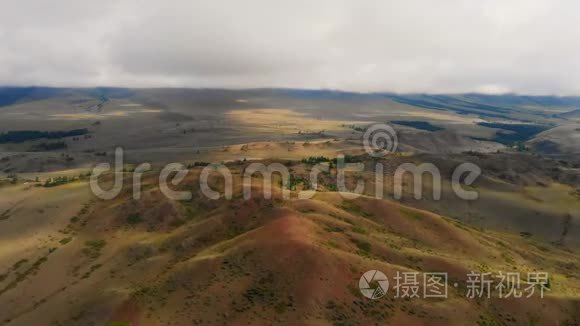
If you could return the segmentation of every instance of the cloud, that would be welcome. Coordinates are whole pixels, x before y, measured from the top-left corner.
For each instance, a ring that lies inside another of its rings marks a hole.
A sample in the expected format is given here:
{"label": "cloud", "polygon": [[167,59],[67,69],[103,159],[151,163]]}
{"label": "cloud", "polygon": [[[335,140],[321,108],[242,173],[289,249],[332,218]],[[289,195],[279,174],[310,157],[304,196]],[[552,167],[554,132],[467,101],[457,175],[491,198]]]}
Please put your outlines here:
{"label": "cloud", "polygon": [[580,2],[568,0],[488,0],[469,2],[459,0],[357,1],[353,0],[285,1],[250,0],[242,1],[191,1],[113,0],[93,1],[63,0],[52,2],[22,0],[4,4],[0,17],[0,84],[12,85],[180,87],[273,87],[328,88],[363,91],[432,92],[516,92],[534,94],[580,94],[580,34],[575,17],[580,10]]}

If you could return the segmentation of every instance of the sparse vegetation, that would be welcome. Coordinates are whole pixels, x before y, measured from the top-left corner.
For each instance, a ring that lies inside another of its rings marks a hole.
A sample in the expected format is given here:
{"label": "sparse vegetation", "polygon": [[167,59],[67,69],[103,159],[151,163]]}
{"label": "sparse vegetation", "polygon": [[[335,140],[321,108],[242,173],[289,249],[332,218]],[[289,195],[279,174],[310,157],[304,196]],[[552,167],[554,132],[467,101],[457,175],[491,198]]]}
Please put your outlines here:
{"label": "sparse vegetation", "polygon": [[332,161],[328,158],[323,156],[312,156],[301,160],[302,163],[306,164],[313,165],[324,162],[330,162]]}
{"label": "sparse vegetation", "polygon": [[335,249],[339,247],[337,243],[335,241],[331,240],[330,239],[327,243],[328,246]]}
{"label": "sparse vegetation", "polygon": [[371,248],[372,247],[370,243],[366,241],[353,238],[351,238],[351,240],[356,246],[359,250],[359,253],[364,256],[368,256],[370,254]]}
{"label": "sparse vegetation", "polygon": [[424,217],[422,213],[411,209],[401,207],[400,210],[401,214],[404,216],[418,220],[422,220]]}
{"label": "sparse vegetation", "polygon": [[[9,290],[14,288],[21,282],[27,279],[28,275],[35,274],[39,270],[40,266],[48,260],[48,256],[53,252],[53,250],[49,250],[48,254],[39,258],[28,268],[22,272],[17,272],[15,278],[3,288],[0,291],[0,296]],[[22,259],[13,265],[12,271],[15,271],[23,265],[29,261],[26,259]]]}
{"label": "sparse vegetation", "polygon": [[126,221],[129,224],[134,225],[139,223],[142,222],[142,219],[140,214],[136,212],[137,213],[133,213],[127,216]]}
{"label": "sparse vegetation", "polygon": [[366,211],[360,206],[351,201],[349,201],[345,200],[340,206],[340,208],[356,216],[361,216],[366,218],[373,217],[371,216],[373,215]]}
{"label": "sparse vegetation", "polygon": [[522,231],[521,233],[520,231],[520,236],[522,236],[524,238],[531,238],[532,236],[532,234],[531,233],[526,231]]}
{"label": "sparse vegetation", "polygon": [[36,152],[41,151],[51,151],[56,150],[65,149],[68,147],[65,141],[60,141],[59,142],[41,143],[35,145],[31,147],[30,151]]}
{"label": "sparse vegetation", "polygon": [[82,253],[86,256],[92,259],[94,259],[98,258],[101,254],[102,249],[104,248],[106,244],[106,240],[90,240],[85,242],[85,246],[82,250]]}
{"label": "sparse vegetation", "polygon": [[28,262],[28,259],[22,259],[18,261],[12,266],[12,270],[16,270],[20,268],[20,267]]}
{"label": "sparse vegetation", "polygon": [[0,222],[1,220],[5,220],[9,218],[10,218],[11,209],[6,209],[8,210],[3,211],[1,215],[0,213]]}
{"label": "sparse vegetation", "polygon": [[340,126],[344,128],[349,128],[359,132],[365,132],[366,130],[366,128],[364,128],[357,126],[353,124],[347,125],[344,124]]}
{"label": "sparse vegetation", "polygon": [[106,325],[109,326],[134,326],[134,324],[130,322],[122,321],[111,321]]}
{"label": "sparse vegetation", "polygon": [[59,176],[47,179],[43,185],[43,187],[54,187],[62,185],[79,180],[77,177]]}
{"label": "sparse vegetation", "polygon": [[365,228],[358,226],[356,226],[356,225],[352,227],[352,231],[359,234],[364,234],[364,235],[368,234],[368,232]]}
{"label": "sparse vegetation", "polygon": [[288,189],[293,191],[297,190],[297,186],[299,185],[303,185],[304,187],[308,187],[310,182],[306,179],[299,177],[298,177],[291,174],[290,173],[288,182],[283,186]]}
{"label": "sparse vegetation", "polygon": [[80,277],[83,279],[86,279],[90,277],[92,273],[102,267],[102,265],[100,264],[94,264],[96,265],[92,265],[88,271]]}
{"label": "sparse vegetation", "polygon": [[[359,156],[354,156],[349,154],[345,154],[344,157],[343,162],[346,163],[359,163],[364,161],[363,157]],[[336,166],[338,161],[338,158],[336,158],[332,160],[331,163]]]}
{"label": "sparse vegetation", "polygon": [[405,126],[410,127],[417,129],[429,131],[433,132],[435,131],[444,130],[444,128],[439,127],[425,121],[403,121],[398,120],[394,121],[391,121],[392,123]]}

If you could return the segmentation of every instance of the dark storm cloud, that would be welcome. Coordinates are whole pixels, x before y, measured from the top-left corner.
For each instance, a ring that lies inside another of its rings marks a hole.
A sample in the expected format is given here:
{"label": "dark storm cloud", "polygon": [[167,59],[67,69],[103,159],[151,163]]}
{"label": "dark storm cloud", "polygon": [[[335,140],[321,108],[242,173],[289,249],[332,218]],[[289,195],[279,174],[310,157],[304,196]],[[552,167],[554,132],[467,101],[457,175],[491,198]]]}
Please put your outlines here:
{"label": "dark storm cloud", "polygon": [[251,87],[334,88],[361,91],[440,92],[515,92],[541,94],[580,94],[580,30],[576,25],[580,4],[575,1],[524,0],[462,1],[458,0],[426,1],[256,1],[177,1],[121,0],[87,1],[71,0],[51,1],[3,1],[0,16],[0,84],[8,85],[113,86]]}

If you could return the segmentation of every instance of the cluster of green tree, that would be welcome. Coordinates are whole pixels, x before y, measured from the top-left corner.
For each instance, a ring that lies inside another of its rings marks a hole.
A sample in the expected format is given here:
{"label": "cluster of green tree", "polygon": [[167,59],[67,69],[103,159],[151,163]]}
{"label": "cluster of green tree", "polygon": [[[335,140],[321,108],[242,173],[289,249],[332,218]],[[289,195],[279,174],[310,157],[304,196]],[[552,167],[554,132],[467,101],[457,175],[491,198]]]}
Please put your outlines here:
{"label": "cluster of green tree", "polygon": [[[338,160],[337,158],[332,159],[322,156],[312,156],[301,160],[301,163],[313,165],[324,162],[328,162],[329,163],[331,168],[337,164]],[[345,154],[344,157],[343,162],[346,163],[357,163],[362,162],[365,160],[360,156],[355,156],[347,154]]]}
{"label": "cluster of green tree", "polygon": [[56,177],[47,179],[43,185],[43,187],[53,187],[65,184],[77,180],[77,178],[75,177],[62,176],[58,176]]}
{"label": "cluster of green tree", "polygon": [[33,146],[32,145],[31,151],[49,151],[54,150],[65,149],[67,148],[67,144],[63,141],[58,141],[60,142],[44,143],[37,144]]}
{"label": "cluster of green tree", "polygon": [[437,131],[445,129],[440,127],[431,124],[431,123],[423,121],[392,121],[392,123],[405,126],[411,127],[417,129],[429,131]]}
{"label": "cluster of green tree", "polygon": [[207,162],[203,162],[199,161],[201,162],[188,163],[186,167],[189,169],[196,167],[204,167],[209,165],[212,164]]}
{"label": "cluster of green tree", "polygon": [[477,125],[491,128],[502,129],[508,132],[502,132],[504,131],[497,132],[493,139],[493,141],[507,145],[511,145],[520,142],[524,142],[530,139],[539,133],[549,129],[549,127],[544,125],[528,124],[515,124],[493,123],[482,122]]}
{"label": "cluster of green tree", "polygon": [[355,126],[357,125],[352,124],[348,125],[344,124],[340,125],[343,127],[352,129],[356,131],[363,132],[365,131],[365,128],[359,127]]}
{"label": "cluster of green tree", "polygon": [[6,180],[10,182],[8,183],[15,184],[18,182],[18,176],[15,174],[9,174],[6,176]]}
{"label": "cluster of green tree", "polygon": [[42,139],[58,139],[66,137],[85,135],[89,132],[87,128],[77,129],[66,131],[41,131],[27,130],[11,131],[0,133],[0,143],[18,143],[27,141],[31,140]]}
{"label": "cluster of green tree", "polygon": [[305,187],[308,187],[310,183],[309,182],[308,180],[303,178],[290,175],[290,177],[288,181],[285,185],[285,189],[286,188],[295,192],[297,185],[301,184]]}
{"label": "cluster of green tree", "polygon": [[323,156],[310,156],[312,157],[305,158],[300,161],[303,163],[313,165],[323,162],[328,162],[332,161],[328,158]]}
{"label": "cluster of green tree", "polygon": [[[361,156],[355,156],[347,154],[345,154],[344,157],[344,163],[359,163],[364,161],[363,157]],[[332,165],[333,164],[337,165],[338,159],[336,158],[331,161],[331,167]]]}
{"label": "cluster of green tree", "polygon": [[517,150],[517,151],[522,152],[528,151],[528,149],[525,144],[526,143],[521,142],[517,141],[519,142],[515,142],[513,146],[515,146]]}
{"label": "cluster of green tree", "polygon": [[[59,176],[47,179],[42,186],[45,187],[52,187],[61,185],[65,184],[79,180],[85,180],[91,177],[91,173],[89,172],[85,173],[82,173],[77,176]],[[35,180],[35,181],[39,183],[39,179],[37,176]]]}

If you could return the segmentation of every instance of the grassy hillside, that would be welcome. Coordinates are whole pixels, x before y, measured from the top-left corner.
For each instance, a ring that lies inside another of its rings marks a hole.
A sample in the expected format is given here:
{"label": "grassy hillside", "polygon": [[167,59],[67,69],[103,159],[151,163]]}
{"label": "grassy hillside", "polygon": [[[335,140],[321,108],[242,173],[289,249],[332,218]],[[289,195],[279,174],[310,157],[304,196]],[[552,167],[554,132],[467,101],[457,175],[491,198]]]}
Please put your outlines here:
{"label": "grassy hillside", "polygon": [[[576,250],[539,241],[533,238],[474,228],[449,218],[389,201],[364,197],[346,201],[336,192],[322,192],[308,200],[282,200],[279,187],[271,200],[262,199],[260,181],[255,183],[252,200],[242,200],[239,185],[240,175],[234,171],[236,190],[233,200],[209,201],[197,191],[199,168],[194,168],[179,189],[194,191],[191,201],[176,202],[166,199],[157,188],[155,172],[146,178],[142,199],[132,201],[129,190],[113,201],[88,200],[54,224],[35,230],[47,238],[39,249],[31,251],[5,250],[1,262],[3,274],[0,290],[0,312],[6,325],[26,325],[44,323],[75,325],[99,324],[128,325],[287,323],[314,324],[390,323],[416,325],[510,324],[525,325],[532,323],[544,324],[556,320],[571,322],[578,319],[580,287],[576,274],[579,257]],[[383,271],[392,281],[397,272],[445,271],[449,273],[449,295],[447,299],[395,298],[393,289],[383,298],[373,301],[361,296],[357,281],[364,272],[372,269]],[[501,299],[497,297],[477,300],[465,298],[466,274],[471,271],[550,272],[550,290],[544,299]],[[15,204],[7,221],[17,221],[22,204]],[[65,191],[67,185],[36,193],[42,199],[46,192]],[[219,189],[222,181],[212,178],[209,184]],[[13,187],[1,191],[19,191]]]}

